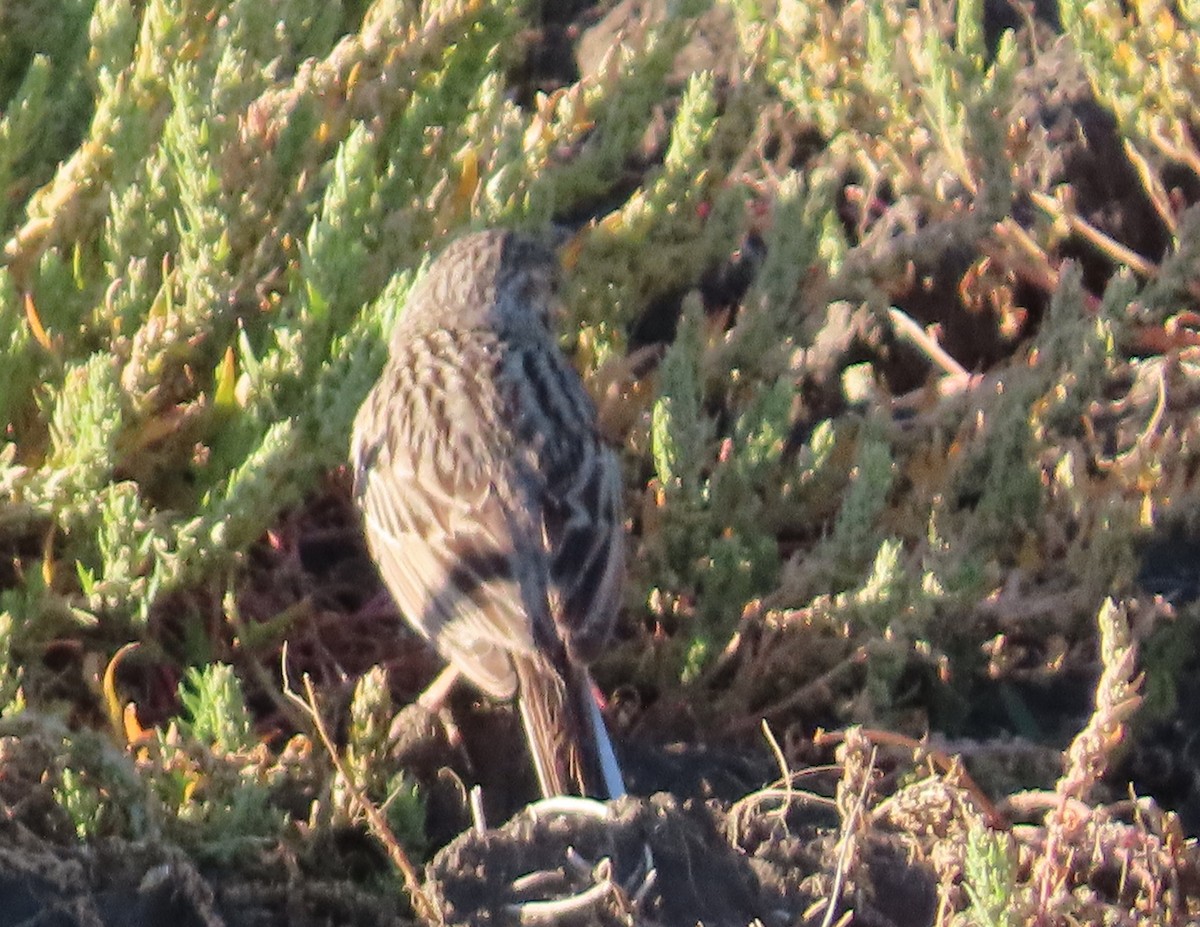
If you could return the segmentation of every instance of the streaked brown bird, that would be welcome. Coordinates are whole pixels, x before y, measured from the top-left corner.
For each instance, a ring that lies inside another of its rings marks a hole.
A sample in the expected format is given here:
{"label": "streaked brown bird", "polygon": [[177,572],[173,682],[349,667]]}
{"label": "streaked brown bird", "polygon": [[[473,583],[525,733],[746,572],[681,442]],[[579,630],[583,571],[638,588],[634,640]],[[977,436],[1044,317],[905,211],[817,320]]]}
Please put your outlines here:
{"label": "streaked brown bird", "polygon": [[624,569],[621,485],[617,456],[600,440],[594,405],[555,340],[551,319],[557,306],[558,266],[552,253],[533,239],[514,232],[493,230],[466,235],[449,245],[413,290],[391,335],[387,365],[356,416],[352,445],[356,499],[363,513],[369,548],[403,616],[457,669],[483,691],[498,699],[516,698],[543,793],[618,797],[624,789],[586,667],[608,640],[618,606]]}

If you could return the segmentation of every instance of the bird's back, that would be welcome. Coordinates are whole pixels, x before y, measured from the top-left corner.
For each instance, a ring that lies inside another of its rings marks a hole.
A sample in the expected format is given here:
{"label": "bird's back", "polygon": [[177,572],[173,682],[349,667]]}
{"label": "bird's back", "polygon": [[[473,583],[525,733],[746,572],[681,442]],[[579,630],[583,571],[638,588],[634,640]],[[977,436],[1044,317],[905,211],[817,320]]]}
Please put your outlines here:
{"label": "bird's back", "polygon": [[414,290],[390,339],[390,359],[356,419],[352,451],[356,497],[363,511],[369,546],[387,585],[406,619],[482,690],[500,699],[516,695],[544,793],[618,794],[623,790],[609,744],[595,708],[586,667],[608,639],[617,610],[624,564],[620,474],[616,455],[599,439],[594,406],[550,331],[557,274],[550,254],[534,241],[511,233],[493,231],[467,236],[449,245]]}

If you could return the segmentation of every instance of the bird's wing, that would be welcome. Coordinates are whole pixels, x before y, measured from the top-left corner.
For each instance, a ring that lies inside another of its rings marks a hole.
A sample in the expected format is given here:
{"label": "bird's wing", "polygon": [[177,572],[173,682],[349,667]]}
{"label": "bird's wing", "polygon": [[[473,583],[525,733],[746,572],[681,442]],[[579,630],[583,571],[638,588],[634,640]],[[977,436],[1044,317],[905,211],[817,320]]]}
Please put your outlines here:
{"label": "bird's wing", "polygon": [[354,439],[355,491],[364,514],[369,544],[387,586],[405,617],[482,690],[502,699],[513,695],[517,681],[508,653],[533,653],[534,636],[517,567],[517,545],[522,505],[511,495],[513,455],[492,371],[499,354],[494,342],[438,332],[423,339],[392,359],[358,415]]}
{"label": "bird's wing", "polygon": [[558,635],[575,659],[586,664],[596,657],[608,639],[619,607],[624,569],[624,537],[620,465],[616,454],[606,446],[598,433],[594,406],[578,376],[552,344],[527,350],[511,358],[506,380],[520,385],[514,392],[520,435],[537,460],[533,468],[535,503],[532,508],[540,514],[542,545],[549,564],[550,610]]}
{"label": "bird's wing", "polygon": [[625,564],[620,465],[616,454],[598,440],[589,454],[587,465],[578,472],[575,479],[559,487],[554,496],[556,505],[547,507],[545,518],[554,553],[551,568],[551,581],[558,603],[553,612],[574,656],[586,664],[595,659],[608,640],[620,606]]}

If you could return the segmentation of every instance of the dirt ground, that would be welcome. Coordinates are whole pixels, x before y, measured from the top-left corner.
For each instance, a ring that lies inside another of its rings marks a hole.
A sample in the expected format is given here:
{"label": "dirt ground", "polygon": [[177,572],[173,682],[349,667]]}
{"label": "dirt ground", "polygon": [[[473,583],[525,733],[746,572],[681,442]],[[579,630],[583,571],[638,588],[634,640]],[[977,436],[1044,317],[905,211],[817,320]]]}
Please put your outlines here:
{"label": "dirt ground", "polygon": [[[1015,872],[1023,883],[1050,884],[1039,859],[1062,860],[1041,827],[1054,805],[1053,783],[1062,770],[1062,746],[994,735],[980,707],[977,740],[937,744],[863,730],[818,742],[791,736],[776,750],[758,729],[716,736],[681,706],[618,690],[610,707],[632,795],[606,805],[583,802],[529,804],[534,786],[513,713],[460,689],[452,699],[449,728],[414,707],[403,710],[393,730],[395,761],[414,772],[427,797],[430,849],[422,888],[448,924],[521,923],[691,925],[859,924],[868,927],[921,927],[939,922],[946,899],[961,901],[967,842],[981,828],[1012,836]],[[190,859],[164,838],[75,844],[44,783],[24,778],[20,770],[47,766],[24,752],[51,749],[0,729],[0,797],[12,811],[0,821],[0,927],[35,927],[398,924],[415,922],[382,850],[362,832],[328,835],[328,869],[317,854],[280,846],[255,871]],[[303,598],[310,617],[289,645],[296,667],[311,672],[322,690],[347,696],[357,673],[384,664],[398,702],[405,705],[438,671],[437,657],[401,627],[364,551],[343,475],[335,474],[304,510],[287,515],[271,543],[257,546],[240,608],[248,620],[273,614]],[[1095,855],[1081,880],[1094,895],[1096,922],[1129,905],[1145,885],[1162,878],[1178,911],[1200,896],[1200,855],[1188,837],[1200,829],[1194,684],[1186,683],[1179,710],[1126,754],[1113,780],[1134,782],[1169,812],[1115,794],[1105,807],[1074,808],[1062,831],[1084,848],[1123,845],[1125,857]],[[1087,100],[1083,78],[1046,60],[1041,86],[1030,73],[1032,105],[1063,120],[1062,170],[1078,180],[1079,208],[1144,254],[1162,251],[1129,177],[1121,176],[1110,117]],[[579,78],[644,3],[546,5],[543,28],[530,38],[527,71],[512,76],[519,97]],[[944,322],[947,349],[970,367],[1000,361],[1000,340],[957,319],[935,317],[962,272],[951,254],[931,276],[934,288],[912,294],[904,308],[922,323]],[[1176,539],[1148,546],[1143,584],[1148,593],[1195,599],[1200,546]],[[1043,713],[1038,720],[1072,733],[1088,718],[1093,681],[1067,677],[1054,688],[1030,684],[1025,701]],[[731,262],[707,277],[710,301],[736,303],[753,271]],[[721,74],[723,23],[707,19],[687,54]],[[462,781],[481,784],[483,822],[473,821]],[[892,373],[897,392],[920,383],[897,356]],[[255,706],[270,725],[289,726],[261,691]],[[1110,270],[1080,251],[1086,278],[1101,281]],[[986,795],[1008,795],[1010,781],[1035,784],[994,805]],[[670,325],[649,317],[643,327],[647,342]],[[799,712],[773,718],[774,730],[790,730]],[[142,700],[143,724],[155,723],[153,700]],[[164,715],[174,690],[162,685]]]}
{"label": "dirt ground", "polygon": [[[682,799],[663,791],[604,804],[574,799],[534,803],[495,828],[465,830],[436,852],[426,867],[424,888],[449,924],[554,923],[587,924],[787,924],[819,922],[835,897],[835,910],[853,906],[855,923],[905,926],[931,924],[937,910],[937,876],[907,837],[876,828],[850,849],[841,844],[835,800],[797,789],[791,796],[778,788],[749,793],[737,801],[696,797]],[[18,820],[0,821],[0,925],[236,925],[409,924],[401,898],[394,905],[332,872],[322,876],[281,858],[256,873],[199,864],[166,842],[103,841],[87,847],[41,836]],[[853,852],[854,878],[837,886],[833,861],[843,859]],[[359,847],[363,867],[382,872],[381,854],[364,844]],[[14,803],[32,818],[47,809]],[[342,862],[352,854],[344,844],[336,849]]]}

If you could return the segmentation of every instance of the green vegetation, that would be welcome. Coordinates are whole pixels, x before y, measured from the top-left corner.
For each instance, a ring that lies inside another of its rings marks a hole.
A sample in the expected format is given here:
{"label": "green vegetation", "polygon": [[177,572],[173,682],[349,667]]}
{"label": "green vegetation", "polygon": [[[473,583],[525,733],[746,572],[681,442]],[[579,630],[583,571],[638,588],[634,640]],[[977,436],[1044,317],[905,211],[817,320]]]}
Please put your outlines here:
{"label": "green vegetation", "polygon": [[[1200,158],[1192,122],[1200,96],[1197,3],[1061,2],[1062,37],[1041,22],[985,23],[982,0],[829,4],[792,0],[675,3],[670,16],[630,26],[605,59],[539,85],[522,76],[540,6],[506,0],[41,0],[0,3],[0,715],[7,764],[26,762],[63,817],[54,827],[83,839],[171,839],[197,858],[231,865],[284,845],[307,865],[327,848],[321,828],[373,829],[362,800],[382,809],[391,833],[417,859],[429,851],[422,786],[389,758],[388,725],[396,707],[382,671],[363,675],[351,697],[336,642],[315,688],[340,761],[325,755],[315,724],[278,694],[281,641],[338,633],[337,607],[291,575],[260,595],[274,563],[296,568],[300,514],[348,501],[340,477],[353,415],[385,359],[384,336],[429,257],[460,230],[495,225],[568,228],[565,342],[594,387],[605,426],[623,449],[631,536],[623,641],[596,668],[604,687],[636,693],[648,727],[681,703],[714,739],[744,737],[764,719],[805,737],[822,724],[975,737],[980,690],[997,683],[1008,727],[1031,738],[1055,723],[1029,693],[1074,671],[1113,686],[1057,788],[1066,801],[1091,802],[1098,775],[1119,753],[1141,688],[1131,663],[1143,641],[1156,709],[1169,712],[1181,660],[1168,610],[1137,595],[1138,538],[1197,513],[1196,317]],[[1042,868],[984,829],[970,831],[963,865],[940,870],[947,911],[976,924],[1018,924],[1005,901],[1026,878],[1063,923],[1097,915],[1081,864],[1049,852]],[[682,70],[701,14],[728,39],[700,70]],[[1152,881],[1115,889],[1122,911],[1151,911]],[[1048,832],[1079,838],[1047,811]]]}
{"label": "green vegetation", "polygon": [[964,883],[964,888],[970,900],[965,923],[977,927],[1014,927],[1021,922],[1014,897],[1016,869],[1014,854],[1006,836],[980,827],[968,831]]}

